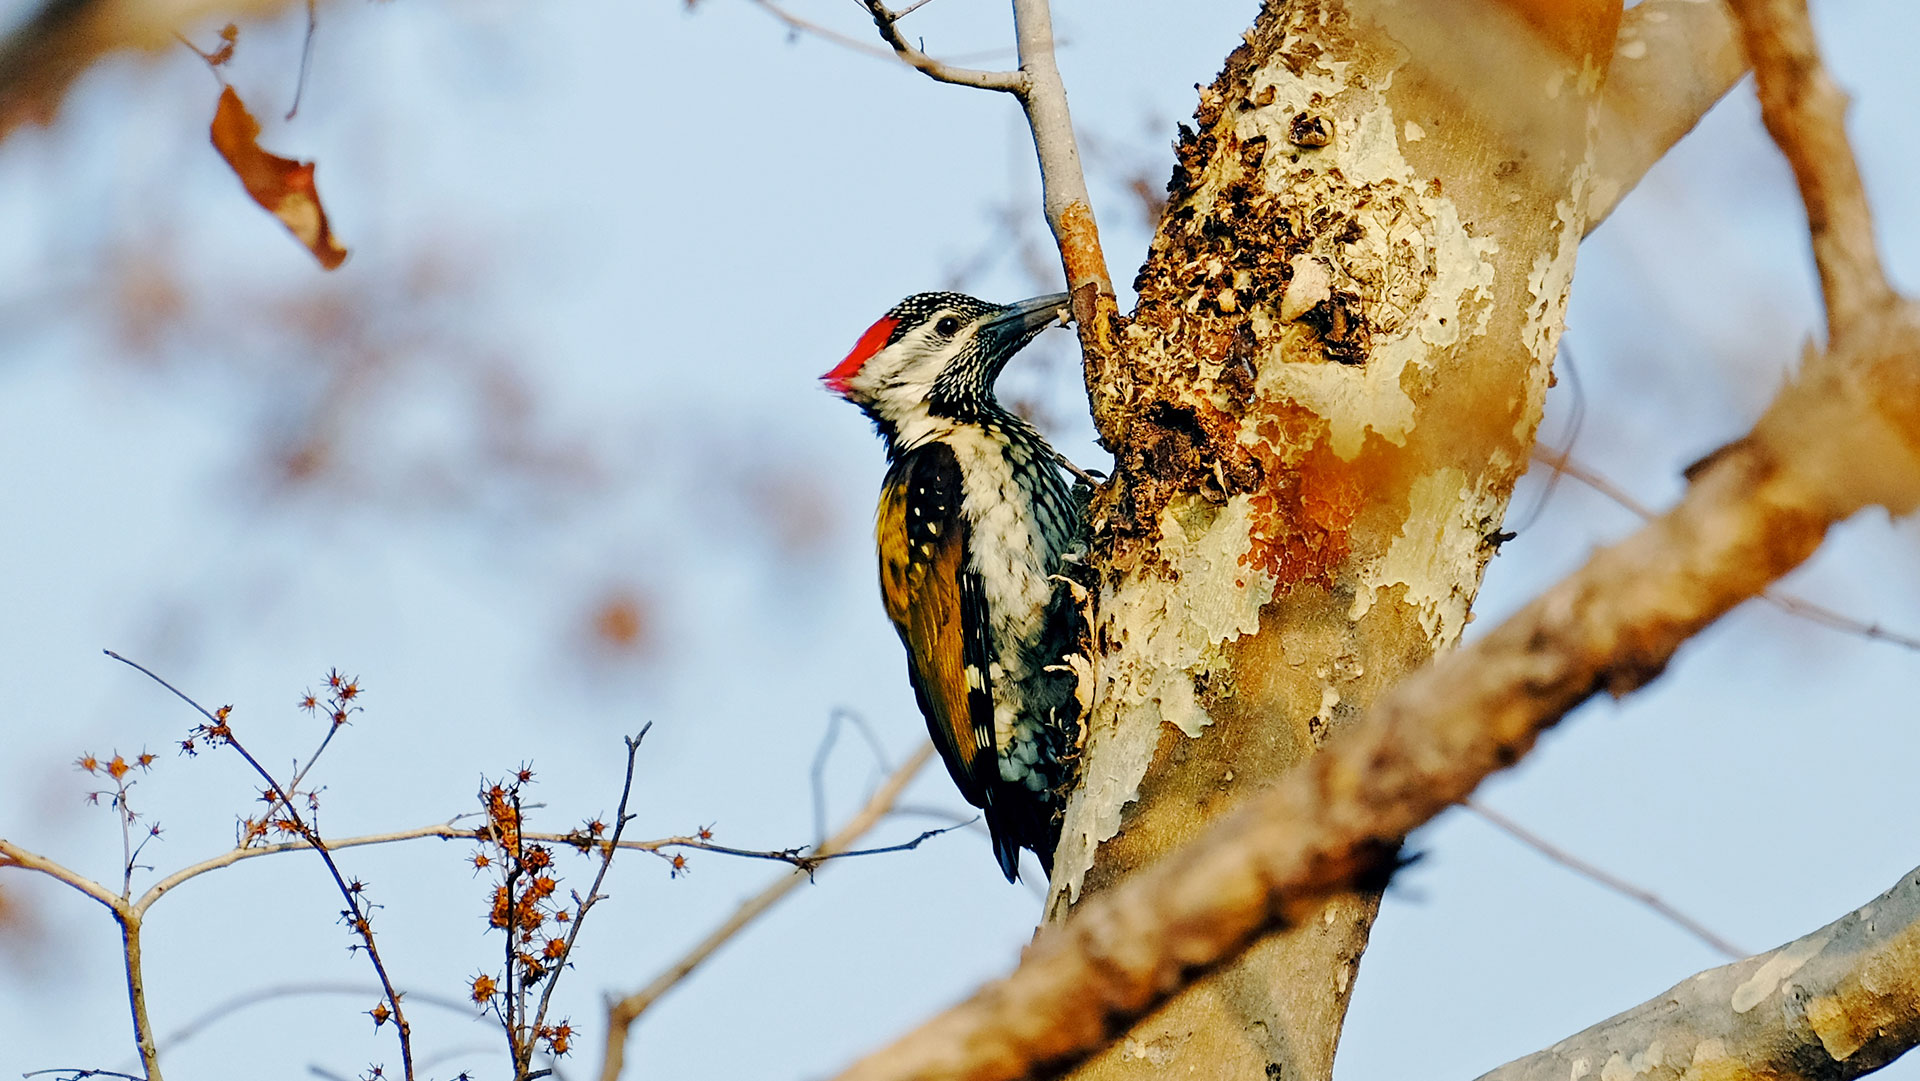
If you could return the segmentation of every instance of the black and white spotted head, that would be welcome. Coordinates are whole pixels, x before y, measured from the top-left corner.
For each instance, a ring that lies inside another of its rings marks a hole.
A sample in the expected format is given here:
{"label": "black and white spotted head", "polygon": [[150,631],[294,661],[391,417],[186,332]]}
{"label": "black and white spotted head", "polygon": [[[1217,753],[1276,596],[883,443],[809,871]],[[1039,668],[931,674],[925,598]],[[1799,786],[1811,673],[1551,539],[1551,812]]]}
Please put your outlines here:
{"label": "black and white spotted head", "polygon": [[906,298],[868,328],[844,360],[821,378],[829,389],[861,407],[887,435],[915,429],[915,421],[937,418],[969,420],[993,402],[992,386],[1009,359],[1042,331],[1061,319],[1070,301],[1069,294],[1053,294],[1006,305],[994,304],[954,292],[927,292]]}

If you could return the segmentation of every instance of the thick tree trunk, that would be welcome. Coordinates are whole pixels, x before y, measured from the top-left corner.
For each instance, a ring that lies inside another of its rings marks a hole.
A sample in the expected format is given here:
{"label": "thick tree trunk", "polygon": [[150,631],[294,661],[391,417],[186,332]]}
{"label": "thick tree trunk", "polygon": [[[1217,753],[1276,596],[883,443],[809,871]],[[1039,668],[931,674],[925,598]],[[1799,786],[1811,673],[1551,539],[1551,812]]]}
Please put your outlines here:
{"label": "thick tree trunk", "polygon": [[[1176,846],[1253,789],[1297,764],[1394,681],[1458,639],[1539,419],[1594,179],[1589,133],[1620,15],[1619,0],[1272,0],[1201,101],[1195,130],[1182,137],[1169,205],[1137,285],[1141,300],[1112,359],[1088,374],[1097,422],[1116,455],[1116,480],[1095,506],[1097,590],[1094,696],[1079,786],[1071,798],[1048,911],[1051,920]],[[1326,1078],[1377,899],[1355,893],[1186,990],[1078,1072],[1084,1077]]]}

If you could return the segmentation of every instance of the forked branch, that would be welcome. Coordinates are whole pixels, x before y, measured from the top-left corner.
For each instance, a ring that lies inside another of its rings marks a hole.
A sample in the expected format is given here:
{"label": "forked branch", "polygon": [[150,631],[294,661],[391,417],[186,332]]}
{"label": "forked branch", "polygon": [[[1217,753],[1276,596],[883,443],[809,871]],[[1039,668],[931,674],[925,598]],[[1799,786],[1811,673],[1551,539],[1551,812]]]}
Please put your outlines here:
{"label": "forked branch", "polygon": [[863,5],[872,17],[879,34],[901,60],[937,81],[980,89],[1011,93],[1023,97],[1029,90],[1029,79],[1025,71],[1003,71],[972,69],[949,64],[931,57],[905,37],[899,26],[899,21],[919,4],[898,13],[891,11],[882,0],[862,0]]}
{"label": "forked branch", "polygon": [[1836,339],[1868,311],[1891,304],[1896,298],[1880,262],[1864,187],[1845,129],[1846,98],[1821,62],[1804,0],[1729,0],[1738,18],[1747,55],[1754,68],[1764,122],[1794,171],[1807,210],[1814,257],[1820,274],[1831,336]]}
{"label": "forked branch", "polygon": [[880,0],[861,0],[883,38],[903,61],[938,81],[1011,93],[1021,102],[1033,137],[1042,183],[1045,215],[1059,251],[1091,385],[1104,378],[1102,372],[1115,347],[1113,320],[1119,314],[1114,289],[1103,253],[1062,80],[1057,67],[1049,0],[1012,0],[1020,68],[1011,72],[983,71],[952,67],[930,57],[906,39],[899,26],[900,18],[920,5],[895,13]]}
{"label": "forked branch", "polygon": [[[386,1002],[375,1010],[376,1025],[392,1020],[401,1051],[404,1079],[412,1081],[415,1077],[411,1041],[411,1029],[372,930],[370,903],[364,895],[364,884],[357,879],[350,881],[343,875],[319,832],[294,804],[292,786],[284,786],[239,742],[228,722],[228,707],[213,712],[148,668],[111,650],[102,650],[108,656],[144,674],[200,714],[208,722],[194,730],[212,743],[230,746],[265,783],[270,794],[269,814],[276,806],[290,829],[320,856],[346,906],[341,916],[359,940],[358,947],[364,949],[383,989]],[[127,933],[126,952],[129,974],[138,971],[138,923],[122,919],[122,927]],[[130,974],[130,992],[134,995],[136,1012],[144,1011],[143,992]]]}

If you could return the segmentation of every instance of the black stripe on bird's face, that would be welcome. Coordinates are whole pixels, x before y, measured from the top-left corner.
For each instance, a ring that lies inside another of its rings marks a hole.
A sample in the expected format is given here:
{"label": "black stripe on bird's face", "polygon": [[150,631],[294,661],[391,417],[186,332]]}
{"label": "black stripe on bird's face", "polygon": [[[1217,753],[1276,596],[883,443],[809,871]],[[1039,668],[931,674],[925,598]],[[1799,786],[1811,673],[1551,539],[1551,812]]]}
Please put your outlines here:
{"label": "black stripe on bird's face", "polygon": [[937,377],[928,401],[933,414],[969,420],[985,407],[994,404],[993,385],[1010,359],[1042,331],[1060,321],[1070,295],[1062,293],[1043,296],[1007,305],[993,306],[959,331],[967,346]]}

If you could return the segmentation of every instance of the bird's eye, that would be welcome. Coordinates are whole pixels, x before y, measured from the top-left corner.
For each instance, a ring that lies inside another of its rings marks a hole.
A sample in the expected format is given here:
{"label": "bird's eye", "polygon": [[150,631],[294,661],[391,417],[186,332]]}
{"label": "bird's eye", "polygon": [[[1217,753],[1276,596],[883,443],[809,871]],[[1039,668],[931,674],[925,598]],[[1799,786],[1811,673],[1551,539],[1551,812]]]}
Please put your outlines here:
{"label": "bird's eye", "polygon": [[952,316],[945,316],[938,320],[934,328],[936,333],[944,337],[951,337],[959,331],[961,324],[959,320]]}

